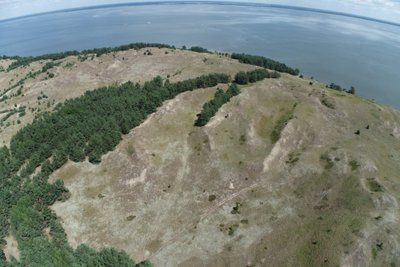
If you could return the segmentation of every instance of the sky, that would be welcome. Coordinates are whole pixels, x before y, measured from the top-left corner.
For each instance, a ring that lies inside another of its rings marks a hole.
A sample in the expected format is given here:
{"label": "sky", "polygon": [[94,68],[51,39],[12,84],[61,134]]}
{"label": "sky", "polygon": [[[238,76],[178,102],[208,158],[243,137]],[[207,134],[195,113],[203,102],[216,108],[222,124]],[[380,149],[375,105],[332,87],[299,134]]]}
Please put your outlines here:
{"label": "sky", "polygon": [[[280,4],[314,8],[349,13],[384,20],[400,23],[400,0],[230,0],[228,1],[247,2],[256,2],[272,4]],[[97,5],[133,2],[149,2],[151,1],[138,0],[134,1],[124,0],[41,0],[0,0],[0,20],[26,15],[63,9]]]}

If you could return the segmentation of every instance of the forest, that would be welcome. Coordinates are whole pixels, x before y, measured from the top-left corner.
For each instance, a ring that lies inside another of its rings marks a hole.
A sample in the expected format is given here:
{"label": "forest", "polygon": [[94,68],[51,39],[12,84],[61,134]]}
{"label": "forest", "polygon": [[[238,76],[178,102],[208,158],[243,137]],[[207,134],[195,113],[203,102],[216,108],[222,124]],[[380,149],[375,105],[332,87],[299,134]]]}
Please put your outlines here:
{"label": "forest", "polygon": [[203,105],[201,113],[197,114],[197,119],[194,125],[200,127],[206,125],[209,121],[217,112],[221,106],[230,101],[231,98],[239,94],[240,90],[237,84],[244,85],[249,83],[253,83],[267,78],[279,78],[280,74],[276,71],[272,72],[269,72],[265,69],[257,69],[252,71],[246,72],[241,71],[235,75],[234,81],[225,92],[221,89],[217,89],[213,99],[207,102]]}
{"label": "forest", "polygon": [[[214,73],[174,83],[158,77],[143,84],[128,82],[118,85],[109,86],[86,92],[83,96],[68,100],[57,105],[52,112],[46,112],[18,131],[12,138],[9,146],[0,147],[0,237],[1,247],[6,245],[5,239],[11,232],[18,242],[20,256],[19,263],[15,258],[8,262],[0,249],[0,266],[128,266],[143,267],[152,266],[148,261],[135,264],[125,252],[112,248],[107,248],[97,251],[83,244],[74,249],[68,244],[65,232],[55,214],[49,207],[56,201],[62,201],[68,199],[69,193],[60,180],[52,184],[48,183],[48,176],[62,166],[69,160],[76,162],[87,160],[94,164],[99,163],[104,154],[114,149],[121,140],[121,136],[140,124],[166,100],[171,99],[180,93],[197,89],[211,87],[232,82],[230,75]],[[244,85],[268,78],[277,78],[281,75],[277,71],[297,75],[298,71],[290,68],[283,64],[266,58],[242,54],[232,54],[232,57],[244,63],[260,66],[275,71],[271,72],[264,69],[238,73],[226,92],[218,88],[213,99],[205,104],[195,123],[196,126],[203,126],[213,117],[220,107],[240,92],[238,84]],[[174,49],[176,47],[162,44],[134,43],[112,48],[98,48],[80,51],[72,51],[50,54],[34,57],[1,57],[15,60],[6,71],[25,66],[37,60],[56,60],[71,56],[84,56],[90,54],[97,56],[107,53],[148,47],[169,48]],[[48,62],[38,72],[45,72],[60,63]],[[207,49],[191,46],[190,50],[202,53],[210,53]]]}
{"label": "forest", "polygon": [[198,114],[198,117],[194,125],[200,127],[206,125],[210,119],[214,116],[221,106],[226,103],[234,96],[239,94],[240,90],[237,85],[234,83],[229,86],[229,87],[225,93],[222,89],[218,88],[215,94],[213,99],[203,105],[202,110],[200,114]]}
{"label": "forest", "polygon": [[279,73],[275,71],[273,72],[269,72],[265,69],[258,69],[251,71],[247,72],[241,71],[240,72],[236,74],[234,79],[237,84],[246,85],[244,84],[253,83],[262,80],[266,78],[279,78],[280,74]]}
{"label": "forest", "polygon": [[62,181],[58,181],[53,184],[48,184],[48,178],[51,173],[62,166],[69,159],[73,161],[82,161],[86,159],[93,163],[101,162],[101,156],[114,148],[121,141],[121,136],[140,124],[166,100],[186,91],[215,86],[220,83],[230,83],[231,77],[225,74],[211,74],[192,79],[173,83],[158,77],[141,85],[132,82],[101,88],[87,92],[82,96],[57,105],[52,113],[46,113],[23,128],[11,139],[10,148],[4,147],[0,148],[0,233],[3,247],[10,230],[18,242],[20,254],[20,263],[14,259],[10,262],[6,261],[4,254],[1,249],[0,266],[144,266],[152,266],[148,261],[136,265],[125,252],[110,248],[96,251],[82,244],[75,250],[68,245],[65,233],[54,212],[48,207],[56,201],[67,199],[69,194]]}
{"label": "forest", "polygon": [[281,72],[286,73],[293,75],[298,75],[300,71],[298,70],[300,69],[294,69],[284,64],[268,58],[261,56],[256,56],[252,55],[244,54],[233,53],[231,56],[232,59],[236,59],[240,61],[238,62],[254,65]]}

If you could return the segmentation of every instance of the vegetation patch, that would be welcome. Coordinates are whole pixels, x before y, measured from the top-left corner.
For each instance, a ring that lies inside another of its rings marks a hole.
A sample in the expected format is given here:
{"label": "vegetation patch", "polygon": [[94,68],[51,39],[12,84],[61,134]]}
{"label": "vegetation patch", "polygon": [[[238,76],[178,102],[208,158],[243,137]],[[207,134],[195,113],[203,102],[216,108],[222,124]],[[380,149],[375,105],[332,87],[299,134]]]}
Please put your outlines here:
{"label": "vegetation patch", "polygon": [[189,50],[194,52],[201,53],[211,53],[208,49],[198,46],[192,46]]}
{"label": "vegetation patch", "polygon": [[281,72],[288,73],[294,75],[298,75],[300,71],[296,69],[291,68],[284,64],[268,58],[260,56],[256,56],[247,54],[243,54],[233,53],[231,56],[232,59],[236,59],[240,61],[238,62],[254,65]]}
{"label": "vegetation patch", "polygon": [[70,69],[74,66],[74,63],[70,62],[67,63],[62,67]]}
{"label": "vegetation patch", "polygon": [[334,83],[329,84],[331,85],[326,85],[326,88],[329,88],[335,90],[335,91],[344,92],[351,94],[355,94],[356,89],[354,88],[356,87],[351,86],[350,89],[347,89],[341,86]]}
{"label": "vegetation patch", "polygon": [[275,124],[270,136],[271,142],[274,144],[280,139],[281,135],[281,133],[290,120],[293,118],[294,110],[296,105],[292,105],[294,106],[287,112],[282,116],[279,118]]}
{"label": "vegetation patch", "polygon": [[45,73],[52,68],[61,64],[62,63],[61,61],[56,63],[52,61],[51,62],[47,62],[42,68],[42,73]]}
{"label": "vegetation patch", "polygon": [[323,105],[331,109],[335,109],[335,100],[334,102],[333,98],[328,97],[324,94],[321,98],[320,100]]}
{"label": "vegetation patch", "polygon": [[235,206],[232,208],[231,213],[232,214],[240,214],[240,210],[242,205],[240,202],[236,202]]}
{"label": "vegetation patch", "polygon": [[[165,100],[173,98],[179,93],[200,88],[212,87],[220,83],[227,83],[231,80],[228,74],[209,74],[197,78],[175,83],[164,82],[160,76],[142,85],[130,82],[86,92],[83,96],[58,104],[53,113],[46,112],[13,136],[9,148],[5,146],[0,149],[0,236],[3,241],[10,229],[18,242],[21,258],[20,266],[30,265],[35,266],[136,266],[126,253],[110,248],[97,251],[82,245],[75,250],[68,245],[65,233],[54,212],[48,207],[57,201],[69,196],[61,180],[52,184],[48,184],[48,176],[68,160],[81,161],[88,157],[90,162],[96,163],[100,161],[103,154],[113,149],[119,142],[122,134],[128,133],[130,129],[137,126]],[[6,265],[5,255],[0,253],[0,266]],[[50,240],[44,233],[44,228],[49,229]],[[150,266],[148,262],[139,266]],[[33,173],[40,165],[39,172]]]}
{"label": "vegetation patch", "polygon": [[126,219],[127,221],[131,221],[135,219],[137,217],[134,215],[129,215]]}
{"label": "vegetation patch", "polygon": [[236,84],[232,84],[225,93],[222,89],[218,88],[215,94],[213,99],[208,102],[205,103],[200,114],[198,114],[198,117],[194,125],[200,127],[206,125],[210,119],[214,116],[221,106],[226,103],[234,96],[238,95],[240,92],[240,90]]}
{"label": "vegetation patch", "polygon": [[238,84],[244,85],[249,83],[253,83],[262,80],[266,78],[279,78],[280,74],[279,73],[275,71],[273,72],[269,72],[265,69],[258,69],[251,71],[247,72],[241,71],[235,75],[235,82]]}
{"label": "vegetation patch", "polygon": [[325,153],[321,155],[320,158],[321,161],[325,162],[325,167],[324,165],[325,170],[327,170],[331,169],[334,165],[334,160],[332,160],[332,158],[326,153]]}
{"label": "vegetation patch", "polygon": [[133,43],[116,47],[97,48],[80,51],[69,51],[58,53],[47,54],[35,57],[26,57],[14,56],[10,57],[6,56],[2,56],[2,59],[11,59],[16,60],[8,66],[7,71],[23,66],[29,65],[31,63],[35,61],[42,60],[57,60],[65,58],[69,56],[80,56],[82,61],[86,60],[86,59],[89,54],[93,54],[98,57],[104,54],[120,51],[124,51],[132,49],[136,49],[137,50],[143,48],[153,47],[162,48],[168,48],[175,49],[175,47],[170,45],[154,43]]}
{"label": "vegetation patch", "polygon": [[246,140],[246,135],[244,134],[242,134],[239,139],[239,141],[240,145],[241,145],[245,144]]}
{"label": "vegetation patch", "polygon": [[352,171],[353,171],[357,170],[360,166],[360,165],[357,160],[353,160],[349,161],[349,166],[350,166]]}
{"label": "vegetation patch", "polygon": [[128,156],[132,157],[135,153],[135,149],[132,143],[129,143],[127,146],[126,151],[128,155]]}
{"label": "vegetation patch", "polygon": [[375,178],[368,178],[367,181],[369,188],[372,192],[383,192],[383,187],[377,182]]}
{"label": "vegetation patch", "polygon": [[211,202],[215,200],[216,198],[216,196],[214,195],[209,195],[208,200],[209,201]]}
{"label": "vegetation patch", "polygon": [[291,152],[290,154],[289,152],[288,159],[286,161],[287,164],[295,164],[298,160],[299,162],[299,159],[300,153]]}
{"label": "vegetation patch", "polygon": [[229,236],[233,236],[235,232],[239,227],[239,225],[237,224],[233,224],[235,225],[231,225],[228,229],[228,234]]}

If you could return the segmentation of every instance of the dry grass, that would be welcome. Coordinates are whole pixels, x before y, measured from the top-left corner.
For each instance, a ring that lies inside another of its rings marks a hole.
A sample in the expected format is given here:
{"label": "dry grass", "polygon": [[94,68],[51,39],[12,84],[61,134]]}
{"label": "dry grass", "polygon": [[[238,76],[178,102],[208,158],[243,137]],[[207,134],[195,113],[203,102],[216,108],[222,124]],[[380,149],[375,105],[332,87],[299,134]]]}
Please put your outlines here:
{"label": "dry grass", "polygon": [[[74,246],[84,242],[95,247],[110,245],[126,250],[136,261],[148,258],[158,266],[386,266],[400,263],[398,242],[400,235],[398,200],[400,189],[400,132],[400,113],[391,109],[351,95],[340,96],[315,81],[312,86],[307,81],[284,74],[281,79],[264,81],[242,88],[242,93],[221,108],[209,124],[201,128],[193,126],[196,116],[204,103],[212,98],[216,87],[184,93],[166,102],[140,126],[132,130],[113,151],[104,156],[100,164],[69,162],[51,176],[52,181],[61,177],[71,192],[71,198],[65,202],[58,202],[52,207],[61,219],[70,243]],[[56,77],[47,83],[58,81],[60,88],[71,88],[62,93],[58,100],[81,94],[85,88],[93,88],[99,85],[138,78],[142,81],[159,74],[165,77],[170,73],[171,79],[186,79],[206,72],[223,71],[231,73],[252,68],[225,58],[182,51],[171,51],[167,54],[162,50],[154,49],[152,57],[134,51],[87,60],[78,66],[55,71]],[[280,119],[292,109],[295,102],[297,107],[279,130],[279,137],[272,143],[270,137]],[[373,193],[367,181],[371,177],[380,177],[376,181],[385,190]],[[321,101],[321,94],[334,101],[335,109],[327,108]],[[381,251],[376,249],[378,240],[383,243]],[[232,212],[239,202],[240,212]],[[353,135],[357,129],[361,129],[361,135]],[[38,86],[32,82],[31,88]]]}
{"label": "dry grass", "polygon": [[[164,78],[169,77],[170,81],[175,81],[197,77],[202,74],[217,72],[227,73],[233,75],[240,70],[252,70],[253,66],[245,65],[215,54],[203,54],[179,50],[151,48],[136,51],[132,50],[103,55],[99,57],[89,57],[83,62],[74,56],[56,61],[59,65],[48,71],[56,75],[50,79],[46,73],[41,73],[33,79],[29,78],[23,83],[22,95],[11,97],[16,94],[19,86],[6,93],[11,98],[5,102],[0,102],[0,111],[21,106],[27,106],[27,114],[23,117],[19,118],[17,114],[9,118],[5,123],[10,122],[9,126],[0,127],[0,144],[6,145],[19,128],[32,121],[34,117],[44,111],[53,109],[54,105],[67,99],[82,95],[85,91],[95,89],[99,87],[128,81],[143,82],[151,79],[159,75]],[[15,69],[9,72],[0,72],[0,93],[12,86],[32,72],[41,70],[47,61],[39,61],[24,67]],[[0,66],[8,66],[10,60],[0,60]],[[43,94],[49,97],[39,101],[38,97]],[[152,55],[143,55],[145,50],[150,50]],[[32,107],[36,111],[31,111]],[[18,119],[21,123],[17,124]]]}
{"label": "dry grass", "polygon": [[[267,80],[243,89],[241,94],[222,107],[208,125],[200,129],[193,127],[193,122],[203,103],[211,98],[215,89],[208,89],[185,93],[166,103],[142,125],[127,135],[117,149],[106,156],[100,165],[92,167],[89,163],[74,164],[70,163],[62,169],[75,168],[81,170],[73,176],[65,179],[74,197],[64,203],[58,203],[53,207],[62,218],[71,243],[87,242],[96,247],[112,245],[125,249],[134,259],[150,258],[157,266],[185,266],[189,263],[194,266],[245,266],[251,264],[258,266],[331,266],[354,262],[361,256],[365,264],[373,262],[383,264],[395,260],[397,246],[390,234],[378,232],[379,227],[388,227],[393,233],[399,230],[395,221],[375,220],[369,215],[383,210],[374,204],[377,196],[370,195],[360,181],[372,173],[382,173],[378,155],[373,150],[382,156],[388,152],[384,149],[372,149],[364,144],[380,147],[389,140],[390,129],[369,131],[372,136],[354,136],[353,129],[367,123],[375,125],[384,123],[363,111],[375,108],[350,96],[335,99],[337,110],[326,109],[319,101],[319,95],[313,95],[316,85],[312,88],[300,84],[296,78],[285,76],[279,80]],[[275,145],[269,140],[277,121],[291,110],[294,102],[298,103],[290,121],[282,131]],[[379,234],[388,248],[372,259],[370,246],[372,237]],[[390,218],[398,199],[390,198],[384,218]],[[399,171],[395,161],[391,161],[391,183],[399,183],[393,175]],[[95,207],[96,212],[88,217],[79,210],[87,205]],[[319,155],[324,154],[333,161],[327,170]],[[356,172],[351,168],[350,161],[356,157],[359,165]],[[96,200],[91,196],[101,192],[107,197]],[[355,101],[359,104],[360,112],[351,112]],[[237,203],[240,203],[240,213],[231,214]],[[297,157],[295,163],[286,163],[293,155]],[[368,250],[360,249],[360,244],[368,244]],[[398,122],[399,115],[391,112],[391,116]],[[393,148],[391,152],[399,158],[399,153]],[[127,221],[127,216],[136,216],[134,220]],[[127,154],[133,147],[134,157]],[[65,177],[56,173],[55,177]]]}

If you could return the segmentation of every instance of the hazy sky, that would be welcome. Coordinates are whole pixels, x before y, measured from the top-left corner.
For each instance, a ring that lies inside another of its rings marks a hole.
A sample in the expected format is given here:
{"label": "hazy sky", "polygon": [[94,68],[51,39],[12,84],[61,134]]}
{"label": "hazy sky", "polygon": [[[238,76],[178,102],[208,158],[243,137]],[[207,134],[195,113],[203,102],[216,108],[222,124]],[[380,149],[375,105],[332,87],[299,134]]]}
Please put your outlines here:
{"label": "hazy sky", "polygon": [[[256,2],[276,4],[282,4],[316,8],[349,13],[381,19],[400,23],[400,0],[279,0],[231,0],[229,1],[248,2]],[[0,20],[19,16],[43,12],[68,8],[107,4],[130,2],[147,2],[149,1],[137,0],[135,1],[123,0],[47,0],[0,0]]]}

